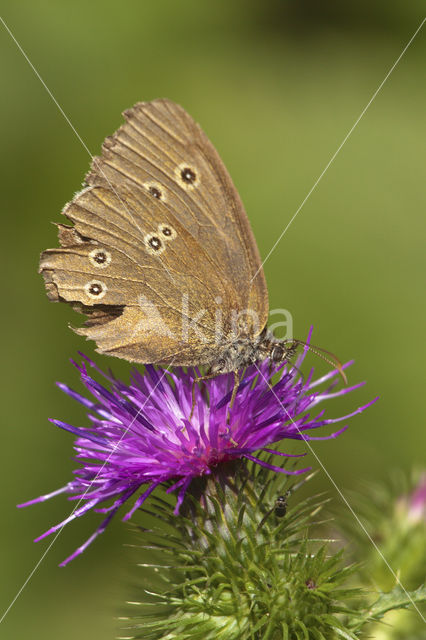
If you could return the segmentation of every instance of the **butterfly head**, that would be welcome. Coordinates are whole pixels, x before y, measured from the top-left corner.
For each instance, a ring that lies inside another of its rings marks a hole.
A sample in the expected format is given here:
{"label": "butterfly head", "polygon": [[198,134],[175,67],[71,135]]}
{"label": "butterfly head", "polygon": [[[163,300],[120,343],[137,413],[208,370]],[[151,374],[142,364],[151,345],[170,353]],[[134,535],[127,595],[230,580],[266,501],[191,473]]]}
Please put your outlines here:
{"label": "butterfly head", "polygon": [[285,341],[275,342],[271,343],[269,350],[269,358],[273,363],[278,364],[282,362],[288,361],[292,359],[296,353],[298,345],[296,341],[287,340]]}
{"label": "butterfly head", "polygon": [[288,361],[295,355],[299,346],[303,346],[305,349],[310,351],[337,369],[345,384],[347,384],[347,379],[340,361],[334,354],[326,350],[297,339],[293,340],[285,340],[278,342],[271,346],[269,357],[272,362],[277,363]]}
{"label": "butterfly head", "polygon": [[[345,384],[347,384],[347,379],[340,361],[335,355],[328,351],[316,346],[307,343],[298,339],[276,339],[270,331],[271,330],[265,329],[261,337],[258,347],[258,360],[268,359],[272,364],[278,364],[286,362],[291,362],[297,352],[298,348],[302,346],[303,348],[312,352],[328,363],[337,368]],[[291,365],[297,369],[296,365]]]}

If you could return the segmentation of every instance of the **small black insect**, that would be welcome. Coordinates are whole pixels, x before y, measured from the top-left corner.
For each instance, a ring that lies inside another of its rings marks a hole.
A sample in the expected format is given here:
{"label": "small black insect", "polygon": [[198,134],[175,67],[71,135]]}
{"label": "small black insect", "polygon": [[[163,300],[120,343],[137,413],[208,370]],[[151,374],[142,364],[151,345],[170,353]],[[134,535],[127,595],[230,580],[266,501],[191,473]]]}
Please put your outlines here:
{"label": "small black insect", "polygon": [[287,498],[289,494],[289,492],[288,492],[284,495],[282,495],[278,497],[276,501],[274,506],[275,512],[275,516],[279,518],[280,518],[284,517],[287,511]]}
{"label": "small black insect", "polygon": [[262,519],[257,528],[257,531],[259,531],[265,522],[273,512],[277,518],[281,518],[285,516],[287,511],[287,500],[290,494],[290,491],[288,491],[283,495],[278,496],[274,504],[267,512]]}

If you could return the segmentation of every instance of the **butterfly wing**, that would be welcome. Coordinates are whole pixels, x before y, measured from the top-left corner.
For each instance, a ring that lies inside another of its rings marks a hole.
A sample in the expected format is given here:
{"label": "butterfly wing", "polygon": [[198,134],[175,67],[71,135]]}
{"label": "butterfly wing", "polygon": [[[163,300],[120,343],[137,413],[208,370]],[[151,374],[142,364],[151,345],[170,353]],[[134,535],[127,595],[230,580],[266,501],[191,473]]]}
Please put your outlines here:
{"label": "butterfly wing", "polygon": [[[219,295],[227,302],[235,297],[235,292],[223,278],[223,274],[214,271],[208,257],[200,248],[199,244],[172,216],[161,201],[152,201],[148,194],[140,193],[137,198],[123,187],[119,193],[103,187],[88,187],[75,197],[63,212],[74,223],[74,227],[59,225],[60,248],[47,250],[42,255],[40,267],[45,278],[49,297],[71,303],[76,309],[89,315],[87,326],[76,331],[96,341],[100,351],[140,362],[154,362],[184,364],[203,361],[202,353],[214,342],[214,297]],[[196,325],[191,326],[192,318],[198,318]],[[196,269],[193,256],[197,259]]]}
{"label": "butterfly wing", "polygon": [[237,192],[219,156],[200,128],[181,107],[167,100],[160,100],[150,103],[140,103],[125,113],[126,123],[104,143],[101,157],[94,159],[86,181],[88,185],[64,210],[64,214],[74,223],[74,227],[59,226],[61,248],[42,253],[41,267],[51,299],[66,301],[89,316],[87,326],[77,331],[95,340],[100,351],[140,362],[187,364],[210,362],[217,350],[218,308],[222,343],[230,338],[235,322],[235,316],[250,309],[246,322],[246,333],[254,336],[263,329],[267,318],[267,290],[256,245],[245,213]]}

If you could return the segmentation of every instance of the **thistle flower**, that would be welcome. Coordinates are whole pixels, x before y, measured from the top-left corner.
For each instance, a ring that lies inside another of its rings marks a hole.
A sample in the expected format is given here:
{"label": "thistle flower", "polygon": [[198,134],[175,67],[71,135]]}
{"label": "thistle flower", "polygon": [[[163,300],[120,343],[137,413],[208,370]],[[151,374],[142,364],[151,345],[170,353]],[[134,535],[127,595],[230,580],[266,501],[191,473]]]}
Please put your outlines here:
{"label": "thistle flower", "polygon": [[360,563],[356,578],[356,584],[369,589],[364,596],[365,614],[352,629],[357,632],[366,624],[368,637],[384,640],[419,640],[424,637],[424,621],[420,608],[426,601],[426,586],[424,582],[426,561],[426,474],[412,471],[411,477],[402,471],[394,470],[388,482],[379,484],[365,483],[363,491],[352,494],[352,503],[357,505],[357,512],[368,533],[361,529],[356,521],[344,511],[336,520],[345,537],[351,544],[353,561]]}
{"label": "thistle flower", "polygon": [[[232,408],[231,401],[234,378],[232,374],[224,374],[203,382],[201,387],[195,389],[195,403],[193,408],[193,391],[199,372],[177,368],[172,372],[146,366],[144,375],[133,369],[129,386],[99,370],[94,363],[84,356],[81,366],[74,363],[81,375],[81,380],[95,400],[88,399],[60,382],[60,388],[87,408],[90,426],[77,427],[55,419],[51,420],[55,425],[76,435],[74,447],[80,467],[75,471],[75,478],[60,489],[17,506],[25,506],[46,500],[64,492],[78,504],[67,518],[38,537],[35,541],[60,530],[68,523],[92,509],[107,515],[90,538],[59,566],[64,565],[83,552],[98,535],[103,532],[120,507],[139,491],[141,492],[122,520],[128,520],[159,484],[166,484],[168,492],[179,491],[174,514],[178,513],[188,487],[194,478],[214,474],[223,464],[233,460],[246,459],[280,473],[299,474],[310,468],[289,470],[265,461],[253,454],[260,451],[280,456],[292,456],[269,448],[273,444],[283,440],[320,440],[334,438],[345,430],[346,426],[329,435],[316,437],[310,434],[316,429],[341,422],[367,408],[373,401],[342,417],[325,419],[323,410],[311,415],[312,410],[322,401],[348,393],[364,383],[336,391],[338,371],[334,370],[314,381],[312,369],[305,381],[298,371],[306,354],[306,348],[294,367],[282,364],[275,366],[267,362],[249,367],[241,381]],[[88,373],[89,366],[107,378],[108,388],[102,385]]]}
{"label": "thistle flower", "polygon": [[[417,612],[405,611],[410,607],[420,607],[426,600],[426,587],[408,592],[398,584],[388,593],[366,589],[368,582],[360,579],[365,561],[367,573],[370,566],[371,554],[348,566],[343,549],[336,550],[330,539],[318,537],[319,531],[330,524],[329,517],[322,521],[321,508],[328,501],[325,496],[311,495],[305,499],[298,490],[314,477],[315,472],[301,478],[279,474],[253,462],[235,461],[219,467],[216,474],[193,480],[178,518],[172,515],[169,502],[161,489],[142,509],[145,527],[135,527],[134,553],[143,574],[134,583],[131,598],[122,617],[121,640],[280,640],[357,640],[361,635],[382,640],[419,640],[424,637],[424,624]],[[260,453],[260,457],[268,463],[273,455]]]}
{"label": "thistle flower", "polygon": [[408,511],[407,516],[408,520],[412,525],[420,522],[426,523],[426,472],[423,471],[417,485],[408,497]]}
{"label": "thistle flower", "polygon": [[[386,483],[363,483],[361,490],[353,493],[351,500],[357,507],[357,512],[367,531],[368,536],[346,512],[338,514],[339,526],[346,540],[350,540],[354,555],[354,560],[363,560],[364,573],[363,580],[384,592],[389,592],[395,585],[395,572],[403,585],[409,589],[417,588],[424,580],[424,572],[426,557],[426,475],[416,470],[411,473],[411,477],[400,470],[394,470]],[[371,543],[371,539],[376,543],[376,548]]]}
{"label": "thistle flower", "polygon": [[[309,526],[318,524],[324,497],[312,496],[304,499],[298,495],[299,488],[315,474],[300,479],[276,473],[251,461],[228,463],[233,473],[222,466],[217,474],[195,479],[177,518],[173,516],[161,490],[153,496],[148,506],[143,507],[144,523],[153,528],[135,530],[135,553],[142,575],[134,583],[131,599],[127,604],[125,616],[121,617],[121,640],[141,638],[145,640],[291,640],[356,640],[356,636],[346,629],[350,621],[360,619],[353,607],[354,598],[362,592],[347,585],[354,568],[342,565],[342,550],[331,556],[327,541],[309,537]],[[261,458],[267,461],[273,456],[260,453]]]}

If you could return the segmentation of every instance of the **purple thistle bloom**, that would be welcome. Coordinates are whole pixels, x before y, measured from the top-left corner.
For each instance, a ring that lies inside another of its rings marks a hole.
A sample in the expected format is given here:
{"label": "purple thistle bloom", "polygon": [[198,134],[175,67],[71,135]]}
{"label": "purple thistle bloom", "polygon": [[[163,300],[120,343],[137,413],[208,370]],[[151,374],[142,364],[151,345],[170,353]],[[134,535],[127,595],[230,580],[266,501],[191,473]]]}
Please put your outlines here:
{"label": "purple thistle bloom", "polygon": [[409,521],[415,523],[423,521],[426,521],[426,472],[423,472],[416,487],[408,498],[408,517]]}
{"label": "purple thistle bloom", "polygon": [[[35,541],[60,530],[68,523],[91,509],[108,515],[90,538],[59,566],[64,566],[83,551],[106,527],[119,508],[144,486],[142,491],[122,520],[128,520],[158,485],[173,480],[167,491],[178,490],[176,515],[193,478],[213,473],[219,463],[245,458],[278,472],[300,474],[311,468],[290,470],[267,463],[252,454],[259,450],[282,456],[300,457],[272,450],[269,446],[284,439],[307,440],[322,440],[336,437],[345,430],[346,426],[327,436],[315,437],[310,434],[314,429],[343,421],[369,407],[375,400],[347,415],[337,418],[324,418],[324,409],[312,417],[310,412],[319,402],[348,393],[364,383],[333,392],[338,380],[338,371],[334,370],[314,381],[312,368],[306,380],[302,379],[298,370],[306,354],[306,348],[294,367],[287,365],[271,365],[267,362],[248,367],[241,382],[232,409],[230,403],[234,381],[234,374],[224,374],[203,382],[204,390],[196,388],[194,412],[191,418],[193,382],[199,374],[196,370],[176,368],[171,372],[147,366],[143,376],[134,368],[129,385],[103,373],[86,356],[81,366],[75,365],[80,372],[82,381],[95,399],[91,401],[60,382],[60,388],[87,408],[90,427],[76,427],[58,420],[50,420],[56,425],[76,435],[74,446],[81,467],[75,471],[75,478],[62,488],[19,505],[21,507],[44,501],[60,493],[71,494],[69,499],[78,501],[76,508],[67,518],[38,537]],[[88,364],[108,380],[110,391],[88,374]],[[279,372],[279,378],[271,388],[269,380]]]}

